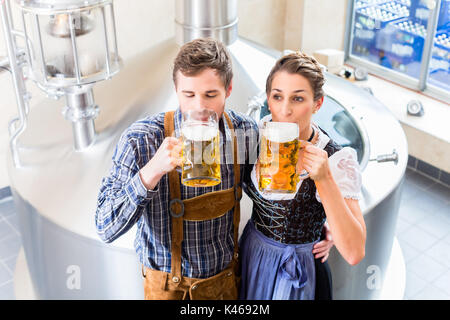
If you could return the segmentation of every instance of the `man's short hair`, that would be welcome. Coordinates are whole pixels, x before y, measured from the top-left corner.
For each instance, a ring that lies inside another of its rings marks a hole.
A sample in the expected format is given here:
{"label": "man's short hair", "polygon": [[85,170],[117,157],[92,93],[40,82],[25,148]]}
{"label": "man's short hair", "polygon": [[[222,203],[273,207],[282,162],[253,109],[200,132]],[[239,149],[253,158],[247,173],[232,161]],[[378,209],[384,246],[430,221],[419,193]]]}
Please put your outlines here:
{"label": "man's short hair", "polygon": [[198,38],[183,45],[174,61],[173,74],[173,80],[176,86],[176,80],[177,72],[179,71],[186,76],[194,76],[208,68],[214,69],[221,79],[226,89],[228,89],[233,76],[232,69],[232,61],[225,45],[219,41],[209,38]]}

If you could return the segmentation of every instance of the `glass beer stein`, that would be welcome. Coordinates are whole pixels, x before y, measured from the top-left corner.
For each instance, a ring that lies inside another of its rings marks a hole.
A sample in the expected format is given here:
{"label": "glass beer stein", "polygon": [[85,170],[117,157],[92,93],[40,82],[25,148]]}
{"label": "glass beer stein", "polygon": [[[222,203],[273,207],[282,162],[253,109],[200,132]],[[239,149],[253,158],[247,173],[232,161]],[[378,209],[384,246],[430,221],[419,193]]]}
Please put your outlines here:
{"label": "glass beer stein", "polygon": [[217,185],[221,182],[220,167],[220,154],[219,141],[218,118],[216,112],[206,109],[201,110],[191,110],[183,114],[181,129],[182,141],[182,184],[192,187],[205,187]]}
{"label": "glass beer stein", "polygon": [[299,139],[299,129],[297,123],[279,122],[265,122],[261,131],[261,140],[259,162],[259,189],[264,192],[281,193],[295,193],[297,184],[300,178],[299,174],[295,171],[299,155],[300,142]]}

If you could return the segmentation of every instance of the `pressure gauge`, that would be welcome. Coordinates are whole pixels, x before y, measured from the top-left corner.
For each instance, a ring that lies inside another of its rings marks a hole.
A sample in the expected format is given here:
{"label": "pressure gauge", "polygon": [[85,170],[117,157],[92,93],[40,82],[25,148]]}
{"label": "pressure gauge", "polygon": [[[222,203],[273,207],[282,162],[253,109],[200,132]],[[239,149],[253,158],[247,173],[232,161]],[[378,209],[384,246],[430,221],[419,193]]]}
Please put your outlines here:
{"label": "pressure gauge", "polygon": [[423,106],[420,100],[412,100],[408,102],[407,107],[407,112],[409,115],[418,116],[423,116],[424,112]]}
{"label": "pressure gauge", "polygon": [[366,69],[362,67],[357,67],[356,69],[355,67],[354,74],[355,80],[362,81],[367,80],[368,76],[368,73]]}

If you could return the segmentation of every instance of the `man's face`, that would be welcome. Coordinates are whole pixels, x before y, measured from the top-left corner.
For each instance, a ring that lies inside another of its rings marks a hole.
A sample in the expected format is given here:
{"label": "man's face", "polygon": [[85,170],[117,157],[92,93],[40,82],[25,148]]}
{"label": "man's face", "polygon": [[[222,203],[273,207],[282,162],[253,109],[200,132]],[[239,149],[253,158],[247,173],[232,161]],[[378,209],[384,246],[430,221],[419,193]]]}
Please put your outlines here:
{"label": "man's face", "polygon": [[220,119],[225,107],[225,100],[230,96],[232,87],[231,83],[228,89],[226,89],[220,77],[214,69],[208,68],[193,76],[185,76],[179,70],[177,73],[175,85],[181,112],[185,112],[191,110],[209,109],[215,111]]}

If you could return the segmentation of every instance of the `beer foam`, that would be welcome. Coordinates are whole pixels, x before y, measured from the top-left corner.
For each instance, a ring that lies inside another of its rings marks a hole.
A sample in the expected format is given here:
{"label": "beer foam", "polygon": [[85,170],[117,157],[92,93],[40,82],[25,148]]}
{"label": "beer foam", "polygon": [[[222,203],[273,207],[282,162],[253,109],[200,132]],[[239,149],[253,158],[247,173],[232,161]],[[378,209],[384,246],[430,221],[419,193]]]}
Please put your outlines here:
{"label": "beer foam", "polygon": [[263,128],[263,134],[268,140],[279,143],[283,143],[292,141],[298,138],[299,132],[298,126],[296,123],[282,122],[267,122],[264,130]]}
{"label": "beer foam", "polygon": [[216,137],[218,131],[217,127],[213,126],[207,126],[199,124],[193,124],[195,125],[190,125],[182,127],[182,134],[186,139],[194,141],[207,141],[211,140]]}

